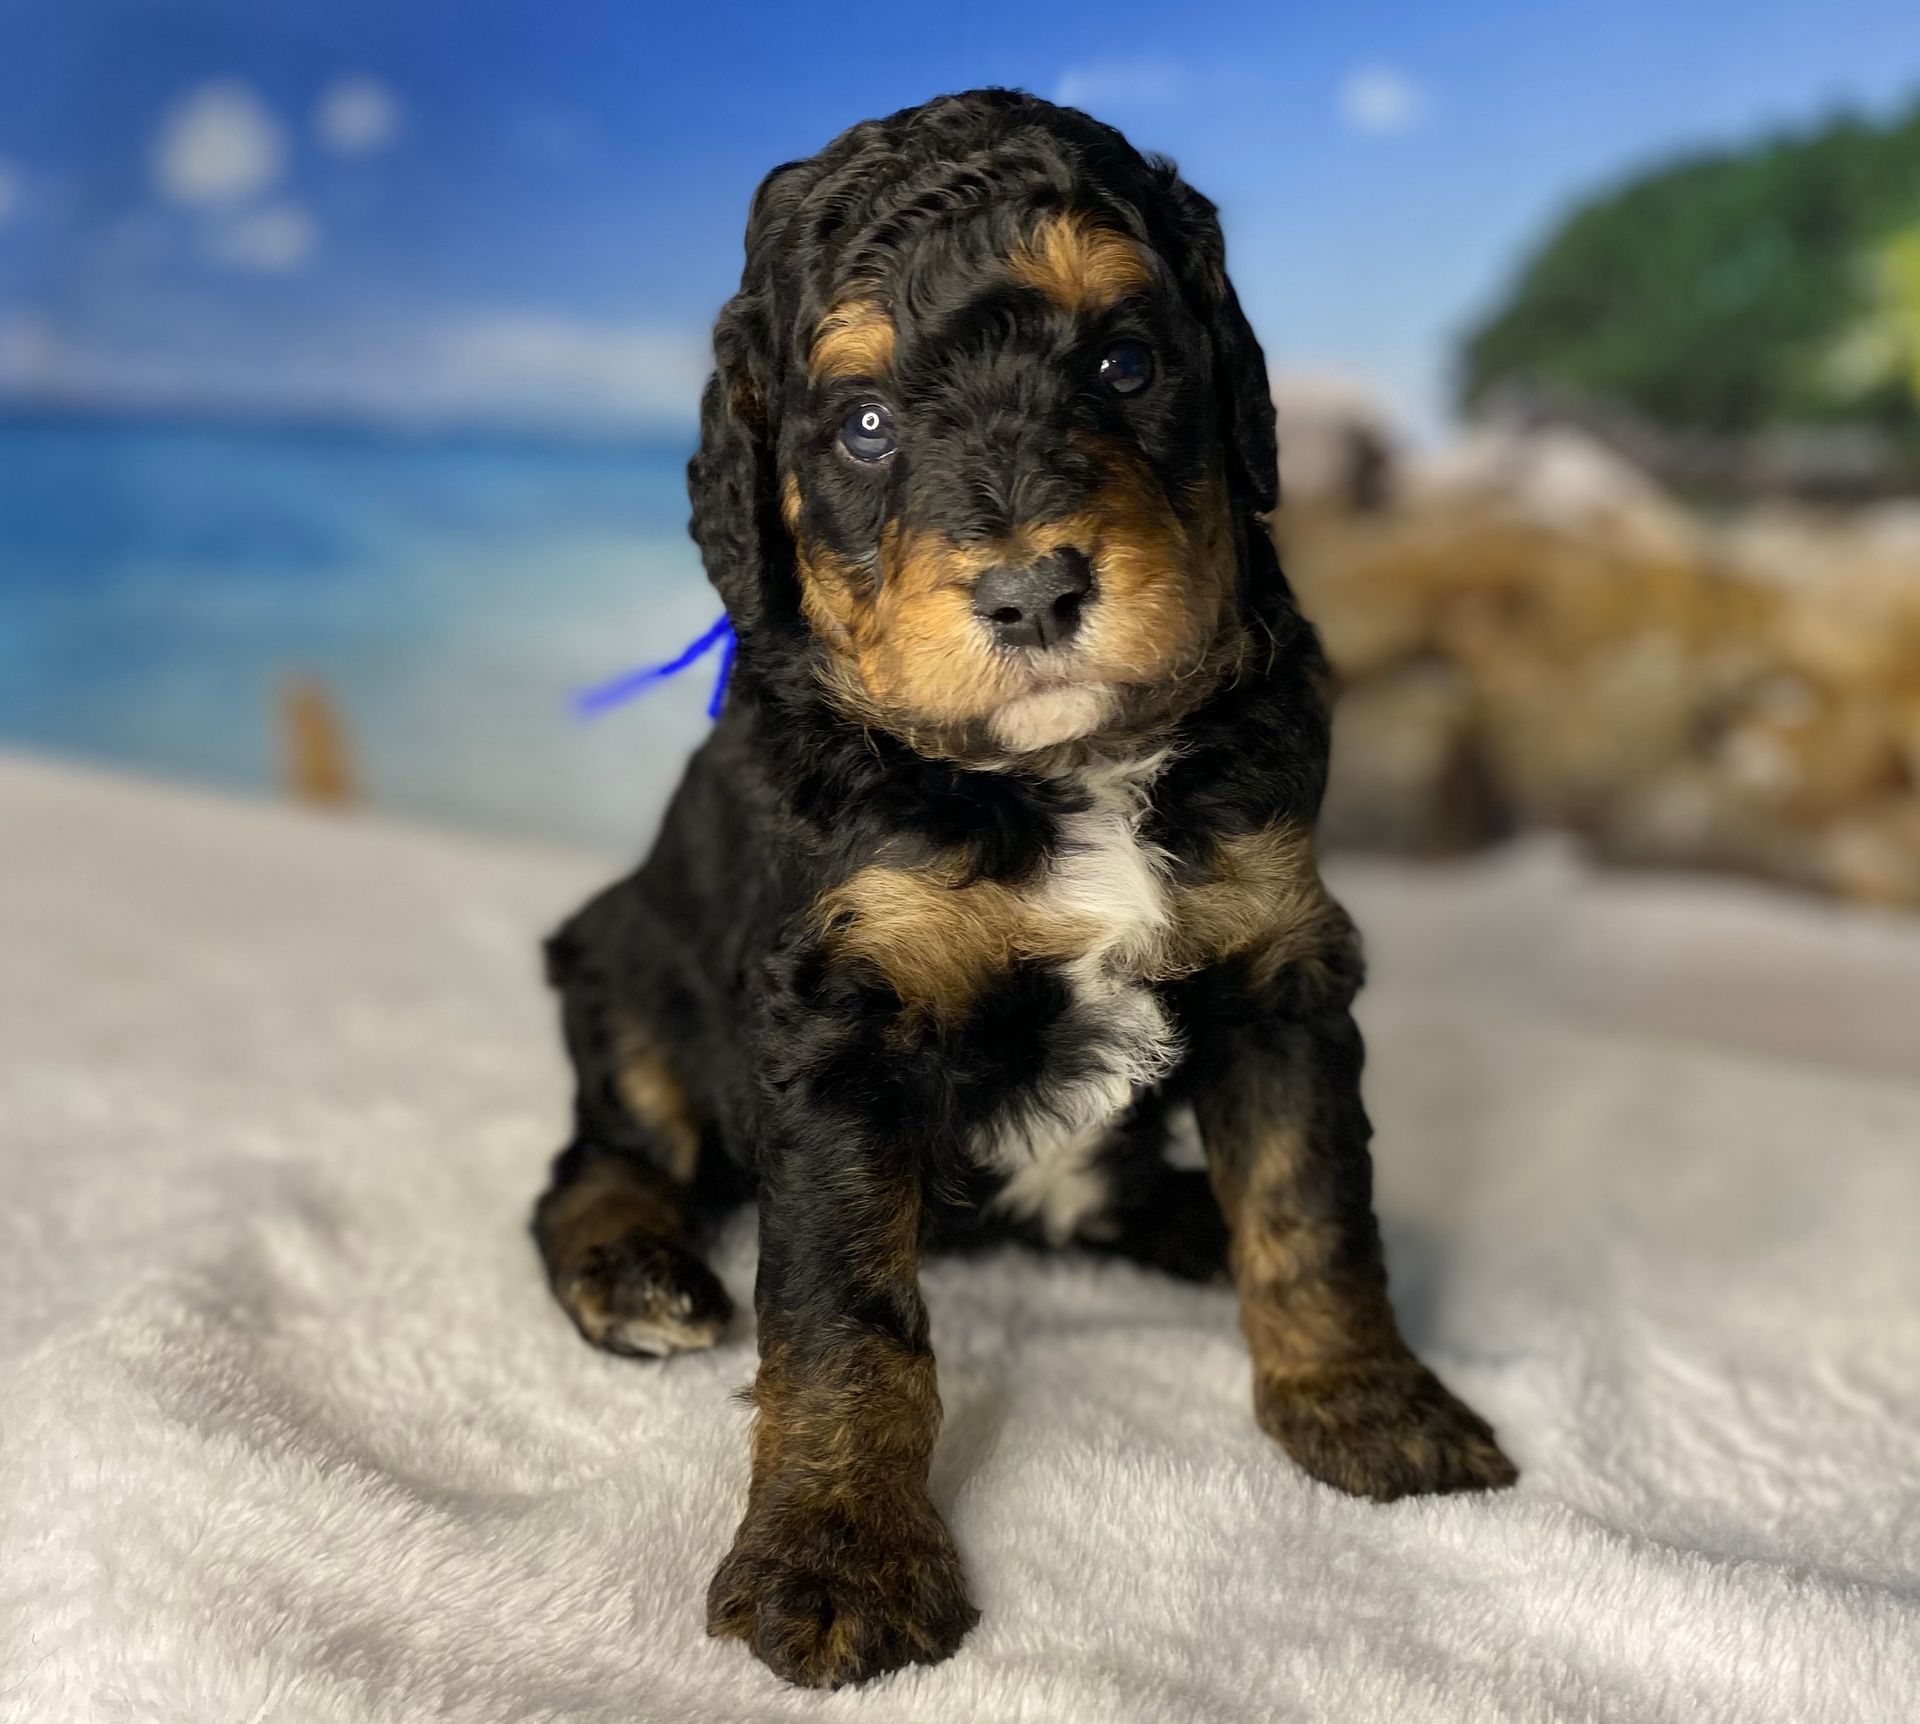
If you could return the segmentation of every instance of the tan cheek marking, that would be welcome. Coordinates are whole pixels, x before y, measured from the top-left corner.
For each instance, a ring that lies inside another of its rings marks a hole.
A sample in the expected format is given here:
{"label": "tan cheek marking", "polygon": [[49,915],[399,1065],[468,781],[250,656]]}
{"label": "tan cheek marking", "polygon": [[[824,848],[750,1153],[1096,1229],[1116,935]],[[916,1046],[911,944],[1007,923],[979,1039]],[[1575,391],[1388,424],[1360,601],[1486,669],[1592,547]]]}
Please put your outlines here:
{"label": "tan cheek marking", "polygon": [[1149,683],[1186,670],[1201,653],[1220,610],[1217,582],[1195,564],[1186,532],[1154,481],[1128,457],[1118,476],[1072,517],[1026,526],[994,544],[958,546],[934,534],[888,532],[881,546],[881,593],[862,629],[859,667],[864,684],[879,704],[938,722],[978,718],[1025,689],[979,629],[971,607],[971,586],[983,570],[998,561],[1035,559],[1069,544],[1096,557],[1106,603],[1096,607],[1088,674]]}
{"label": "tan cheek marking", "polygon": [[[1095,607],[1084,649],[1087,675],[1147,685],[1190,676],[1210,660],[1231,607],[1235,570],[1223,488],[1215,483],[1201,496],[1199,531],[1190,531],[1137,454],[1098,440],[1091,448],[1108,470],[1108,480],[1081,511],[1068,518],[1023,527],[995,545],[957,545],[938,535],[886,527],[879,546],[877,584],[819,547],[799,546],[804,613],[833,656],[829,676],[837,701],[862,722],[934,726],[979,719],[1027,688],[995,652],[971,613],[971,588],[981,571],[997,561],[1037,557],[1070,544],[1098,561],[1104,602]],[[798,488],[790,480],[782,495],[790,526],[800,517]]]}
{"label": "tan cheek marking", "polygon": [[816,907],[831,957],[864,965],[880,975],[901,1000],[910,1024],[926,1019],[944,1027],[961,1021],[991,981],[1023,961],[1066,959],[1089,948],[1100,932],[1093,920],[1043,913],[1016,888],[1000,882],[966,879],[961,863],[945,860],[917,868],[869,866],[823,896]]}
{"label": "tan cheek marking", "polygon": [[837,655],[833,673],[836,698],[864,722],[941,724],[971,717],[1000,699],[1005,674],[971,616],[970,579],[986,561],[984,552],[956,547],[933,535],[905,534],[891,523],[882,533],[877,584],[816,553],[802,552],[802,571],[808,619]]}
{"label": "tan cheek marking", "polygon": [[896,334],[885,306],[875,299],[863,296],[845,300],[828,310],[815,329],[809,360],[809,373],[815,380],[852,377],[880,378],[892,369]]}
{"label": "tan cheek marking", "polygon": [[1008,259],[1014,277],[1045,294],[1056,305],[1073,312],[1099,311],[1151,286],[1154,277],[1146,255],[1135,241],[1095,222],[1082,213],[1069,212],[1044,218]]}
{"label": "tan cheek marking", "polygon": [[830,697],[845,715],[862,725],[888,726],[900,701],[886,668],[898,645],[877,615],[870,585],[859,572],[829,551],[801,542],[796,553],[803,612],[809,628],[827,651],[820,675]]}
{"label": "tan cheek marking", "polygon": [[854,651],[854,636],[861,612],[856,596],[855,575],[840,559],[817,547],[801,544],[797,554],[797,568],[800,580],[803,615],[814,632],[823,639],[836,656],[851,657]]}
{"label": "tan cheek marking", "polygon": [[1103,669],[1131,681],[1152,682],[1188,673],[1231,616],[1236,571],[1223,484],[1211,480],[1199,496],[1198,531],[1190,530],[1140,456],[1103,438],[1082,438],[1080,443],[1101,462],[1108,476],[1080,514],[1041,531],[1050,544],[1072,543],[1096,556],[1103,601],[1091,611],[1088,650],[1095,652]]}
{"label": "tan cheek marking", "polygon": [[969,715],[994,688],[1000,675],[971,610],[971,585],[986,562],[985,548],[962,548],[931,534],[901,534],[890,528],[883,541],[880,597],[861,667],[868,686],[885,701],[940,721]]}

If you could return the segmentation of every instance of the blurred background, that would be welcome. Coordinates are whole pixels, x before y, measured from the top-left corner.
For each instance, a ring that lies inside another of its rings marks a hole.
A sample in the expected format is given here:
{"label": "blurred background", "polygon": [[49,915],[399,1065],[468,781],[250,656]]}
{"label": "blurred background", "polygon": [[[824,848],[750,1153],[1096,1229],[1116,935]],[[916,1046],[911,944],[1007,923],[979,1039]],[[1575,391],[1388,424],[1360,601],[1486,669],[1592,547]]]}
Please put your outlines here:
{"label": "blurred background", "polygon": [[1327,836],[1342,847],[1443,857],[1552,827],[1604,861],[1739,872],[1838,897],[1920,908],[1920,32],[1910,0],[1151,6],[674,7],[574,0],[565,8],[356,0],[0,0],[0,746],[484,829],[631,848],[643,841],[705,719],[705,671],[589,723],[570,708],[579,689],[678,650],[716,615],[686,531],[683,479],[711,317],[736,280],[744,210],[760,174],[861,118],[971,84],[1015,84],[1091,110],[1180,165],[1222,207],[1237,284],[1270,355],[1283,424],[1283,550],[1344,681]]}

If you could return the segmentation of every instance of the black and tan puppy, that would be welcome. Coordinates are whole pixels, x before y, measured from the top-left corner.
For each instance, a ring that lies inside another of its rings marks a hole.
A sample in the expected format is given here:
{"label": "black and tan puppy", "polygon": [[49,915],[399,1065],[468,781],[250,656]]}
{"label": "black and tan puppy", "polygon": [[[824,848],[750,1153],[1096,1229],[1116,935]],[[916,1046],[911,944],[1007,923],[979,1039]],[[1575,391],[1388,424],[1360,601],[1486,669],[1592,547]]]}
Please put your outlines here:
{"label": "black and tan puppy", "polygon": [[[1229,285],[1213,206],[1101,123],[1014,92],[953,96],[848,131],[813,159],[776,169],[754,198],[741,291],[721,313],[690,482],[694,534],[740,639],[725,716],[692,763],[649,860],[574,916],[549,946],[578,1083],[576,1128],[534,1222],[554,1292],[588,1341],[646,1357],[714,1344],[732,1308],[697,1248],[714,1215],[751,1191],[759,1204],[757,1416],[747,1510],[708,1594],[708,1620],[794,1682],[832,1686],[952,1653],[976,1618],[954,1544],[926,1492],[940,1405],[916,1267],[922,1249],[999,1233],[1116,1251],[1195,1277],[1231,1273],[1252,1355],[1257,1420],[1315,1478],[1371,1498],[1506,1485],[1515,1475],[1484,1424],[1408,1352],[1387,1302],[1350,1005],[1362,976],[1354,929],[1318,881],[1312,835],[1328,755],[1322,657],[1282,578],[1263,519],[1276,505],[1276,444],[1262,354]],[[1196,1113],[1209,1171],[1178,1172],[1165,1159],[1168,1110]]]}

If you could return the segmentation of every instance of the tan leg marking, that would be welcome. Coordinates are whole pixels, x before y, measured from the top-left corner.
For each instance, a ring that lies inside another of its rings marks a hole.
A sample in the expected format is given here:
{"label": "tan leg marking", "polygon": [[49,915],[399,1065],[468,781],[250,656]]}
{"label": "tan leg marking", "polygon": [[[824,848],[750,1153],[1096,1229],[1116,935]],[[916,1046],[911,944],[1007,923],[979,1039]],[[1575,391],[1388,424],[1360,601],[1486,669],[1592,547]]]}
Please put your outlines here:
{"label": "tan leg marking", "polygon": [[[753,1394],[756,1411],[749,1503],[733,1545],[708,1589],[708,1633],[745,1640],[776,1673],[800,1685],[831,1688],[866,1679],[909,1662],[934,1662],[950,1655],[977,1618],[951,1538],[926,1494],[926,1479],[941,1412],[933,1357],[924,1347],[846,1321],[822,1334],[783,1336],[780,1327],[793,1320],[770,1312],[763,1317],[763,1357]],[[911,1191],[875,1189],[852,1253],[850,1274],[873,1294],[914,1287],[920,1205]]]}
{"label": "tan leg marking", "polygon": [[666,1172],[681,1185],[691,1184],[697,1169],[701,1135],[689,1097],[648,1027],[635,1015],[617,1008],[611,1018],[609,1033],[614,1062],[616,1093],[629,1114],[655,1136],[667,1157]]}

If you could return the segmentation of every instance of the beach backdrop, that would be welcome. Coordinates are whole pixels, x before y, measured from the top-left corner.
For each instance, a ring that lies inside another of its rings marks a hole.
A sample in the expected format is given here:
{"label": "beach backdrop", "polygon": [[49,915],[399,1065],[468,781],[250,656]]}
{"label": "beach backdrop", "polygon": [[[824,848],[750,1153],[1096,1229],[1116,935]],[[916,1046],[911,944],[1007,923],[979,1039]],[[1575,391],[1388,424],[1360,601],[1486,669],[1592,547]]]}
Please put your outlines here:
{"label": "beach backdrop", "polygon": [[27,746],[254,791],[277,787],[285,770],[284,708],[299,685],[324,689],[352,755],[354,799],[393,811],[534,835],[576,836],[631,847],[649,830],[676,763],[703,731],[710,678],[698,671],[624,711],[586,722],[573,709],[576,692],[699,633],[719,611],[683,525],[685,441],[671,438],[577,441],[497,434],[22,415],[0,425],[0,553],[8,562],[7,622],[0,674],[0,736]]}
{"label": "beach backdrop", "polygon": [[[684,472],[711,317],[738,274],[740,225],[759,175],[859,118],[970,84],[1015,84],[1094,111],[1169,154],[1222,206],[1237,282],[1275,366],[1297,570],[1353,681],[1372,688],[1348,725],[1346,840],[1444,852],[1538,820],[1577,827],[1621,859],[1725,865],[1892,901],[1920,901],[1920,695],[1895,661],[1920,583],[1915,417],[1920,377],[1920,43],[1909,0],[1302,6],[894,6],[880,29],[817,5],[408,5],[0,1],[0,744],[260,793],[295,788],[353,808],[630,849],[643,841],[706,719],[707,668],[591,722],[572,707],[580,689],[681,648],[717,614],[685,532]],[[1543,760],[1503,739],[1542,731],[1512,666],[1566,688],[1567,631],[1505,628],[1490,659],[1486,617],[1539,617],[1530,584],[1659,600],[1578,633],[1592,702],[1568,726],[1603,738]],[[1880,653],[1804,652],[1806,606],[1761,624],[1699,585],[1871,562],[1876,598],[1855,630]],[[1362,623],[1410,610],[1424,617],[1384,646]]]}

